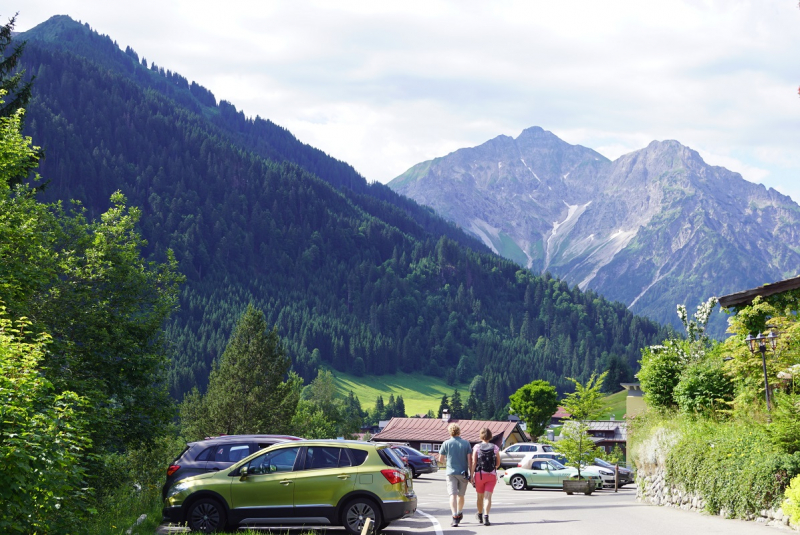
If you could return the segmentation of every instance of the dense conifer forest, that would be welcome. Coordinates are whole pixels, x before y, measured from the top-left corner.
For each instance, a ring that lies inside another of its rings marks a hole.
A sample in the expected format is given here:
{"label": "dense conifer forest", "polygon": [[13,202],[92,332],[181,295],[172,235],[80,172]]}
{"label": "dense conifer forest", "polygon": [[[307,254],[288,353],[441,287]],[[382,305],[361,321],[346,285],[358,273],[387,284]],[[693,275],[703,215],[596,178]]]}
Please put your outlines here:
{"label": "dense conifer forest", "polygon": [[148,243],[146,254],[162,262],[171,248],[186,279],[180,294],[180,308],[167,327],[173,358],[169,371],[169,390],[178,400],[194,386],[205,388],[213,361],[221,355],[238,317],[251,302],[282,335],[294,370],[309,382],[320,366],[366,374],[421,371],[453,381],[472,381],[474,394],[499,408],[506,404],[511,393],[532,379],[545,379],[562,391],[568,388],[567,375],[584,380],[594,371],[615,370],[615,381],[630,379],[643,347],[667,337],[665,328],[630,313],[626,307],[548,276],[538,276],[489,252],[479,241],[380,184],[370,184],[350,166],[298,141],[291,133],[265,119],[248,117],[198,84],[150,62],[67,17],[56,17],[19,37],[29,41],[21,65],[36,78],[24,130],[45,152],[39,171],[48,183],[41,197],[45,201],[78,199],[92,218],[106,211],[113,191],[122,190],[130,205],[142,208],[141,230]]}

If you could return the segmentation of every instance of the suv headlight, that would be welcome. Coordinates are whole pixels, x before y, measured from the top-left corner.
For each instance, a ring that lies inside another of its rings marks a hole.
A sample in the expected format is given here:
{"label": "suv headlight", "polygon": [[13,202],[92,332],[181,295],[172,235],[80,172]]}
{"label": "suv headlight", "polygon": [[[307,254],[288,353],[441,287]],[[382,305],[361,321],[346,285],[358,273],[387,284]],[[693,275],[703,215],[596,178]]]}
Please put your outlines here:
{"label": "suv headlight", "polygon": [[608,471],[603,470],[599,470],[599,473],[605,475],[613,475],[613,473]]}
{"label": "suv headlight", "polygon": [[188,489],[191,485],[186,482],[178,482],[170,488],[167,494],[167,499],[168,499],[183,491]]}

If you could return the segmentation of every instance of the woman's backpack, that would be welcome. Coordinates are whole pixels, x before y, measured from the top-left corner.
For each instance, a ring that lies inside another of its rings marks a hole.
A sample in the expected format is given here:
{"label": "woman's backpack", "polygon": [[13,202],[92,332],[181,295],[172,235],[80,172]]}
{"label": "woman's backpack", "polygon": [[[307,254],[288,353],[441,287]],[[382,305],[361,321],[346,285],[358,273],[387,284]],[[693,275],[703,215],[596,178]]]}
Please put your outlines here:
{"label": "woman's backpack", "polygon": [[476,465],[476,471],[491,473],[496,470],[496,460],[495,445],[483,443],[479,447]]}

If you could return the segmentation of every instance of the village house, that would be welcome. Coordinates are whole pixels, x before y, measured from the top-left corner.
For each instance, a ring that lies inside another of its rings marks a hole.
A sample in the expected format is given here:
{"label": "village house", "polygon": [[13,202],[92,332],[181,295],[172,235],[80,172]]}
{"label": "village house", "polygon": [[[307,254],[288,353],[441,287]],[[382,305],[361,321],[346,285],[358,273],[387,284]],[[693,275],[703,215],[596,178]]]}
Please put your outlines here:
{"label": "village house", "polygon": [[381,432],[372,437],[372,441],[381,442],[405,443],[412,447],[424,452],[434,453],[439,451],[442,443],[450,438],[448,427],[450,423],[457,423],[461,429],[461,436],[472,445],[480,442],[479,431],[486,426],[492,431],[493,437],[492,442],[502,449],[515,443],[529,441],[528,437],[516,421],[494,421],[451,419],[446,412],[441,419],[435,418],[392,418]]}

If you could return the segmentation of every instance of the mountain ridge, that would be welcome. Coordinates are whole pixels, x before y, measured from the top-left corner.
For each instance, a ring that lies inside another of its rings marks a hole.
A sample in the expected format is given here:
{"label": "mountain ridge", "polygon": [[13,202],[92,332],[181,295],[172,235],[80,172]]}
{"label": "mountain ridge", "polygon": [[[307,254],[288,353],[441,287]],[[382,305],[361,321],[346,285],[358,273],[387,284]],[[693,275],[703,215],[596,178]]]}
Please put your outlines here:
{"label": "mountain ridge", "polygon": [[[674,310],[676,303],[697,303],[712,295],[719,295],[794,275],[800,256],[800,206],[776,190],[744,180],[739,173],[706,164],[698,152],[674,140],[654,141],[611,162],[594,150],[567,143],[540,127],[530,127],[515,138],[505,136],[431,160],[425,169],[415,166],[389,183],[390,187],[425,204],[482,239],[492,250],[539,273],[549,271],[584,289],[591,288],[609,298],[623,302],[635,312],[678,326]],[[725,320],[720,314],[712,318],[711,331],[718,337],[725,331]]]}
{"label": "mountain ridge", "polygon": [[[37,77],[26,119],[26,134],[47,151],[39,172],[50,184],[41,195],[44,201],[78,199],[91,217],[105,210],[112,191],[121,190],[131,204],[142,208],[141,231],[148,243],[147,256],[159,259],[171,248],[187,281],[180,294],[180,310],[166,328],[175,353],[168,374],[169,389],[177,399],[194,387],[204,388],[214,360],[219,357],[239,314],[250,303],[264,311],[268,324],[276,326],[292,357],[293,369],[310,381],[321,366],[373,375],[420,372],[458,383],[468,382],[487,407],[501,411],[510,393],[533,377],[548,380],[563,391],[569,386],[564,376],[580,377],[612,367],[624,371],[636,367],[640,348],[663,339],[670,331],[590,292],[582,292],[550,276],[536,277],[494,254],[477,239],[385,186],[368,183],[349,166],[299,142],[291,133],[264,120],[247,119],[241,111],[179,75],[152,64],[146,68],[130,48],[125,51],[81,25],[60,21],[71,39],[29,40],[21,65]],[[75,52],[94,46],[115,58],[94,61]]]}

